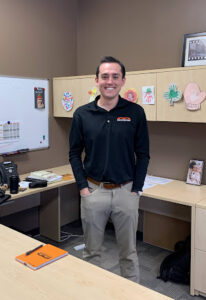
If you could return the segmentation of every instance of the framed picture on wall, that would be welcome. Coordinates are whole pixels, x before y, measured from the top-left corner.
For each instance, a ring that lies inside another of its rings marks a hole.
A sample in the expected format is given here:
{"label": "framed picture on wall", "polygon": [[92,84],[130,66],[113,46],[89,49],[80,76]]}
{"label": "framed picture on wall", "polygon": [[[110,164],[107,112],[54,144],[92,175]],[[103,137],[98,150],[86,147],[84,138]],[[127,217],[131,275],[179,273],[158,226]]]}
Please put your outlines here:
{"label": "framed picture on wall", "polygon": [[184,37],[183,49],[182,58],[182,66],[195,66],[206,65],[206,32],[201,32],[203,33],[185,34]]}
{"label": "framed picture on wall", "polygon": [[190,160],[189,165],[187,176],[187,178],[186,183],[190,184],[199,185],[201,184],[203,169],[204,162],[199,160]]}

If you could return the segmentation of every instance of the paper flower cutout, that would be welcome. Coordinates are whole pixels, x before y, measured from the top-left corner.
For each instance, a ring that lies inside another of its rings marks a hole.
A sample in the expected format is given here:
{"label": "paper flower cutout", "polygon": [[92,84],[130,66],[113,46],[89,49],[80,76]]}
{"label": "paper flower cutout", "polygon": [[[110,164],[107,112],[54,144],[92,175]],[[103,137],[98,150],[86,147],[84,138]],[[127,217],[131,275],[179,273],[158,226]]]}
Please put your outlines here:
{"label": "paper flower cutout", "polygon": [[90,102],[94,101],[96,97],[97,91],[98,90],[94,87],[88,92],[90,96],[89,101]]}
{"label": "paper flower cutout", "polygon": [[199,110],[200,108],[200,104],[205,100],[206,96],[206,92],[201,92],[199,86],[194,82],[192,82],[186,85],[184,92],[184,96],[186,107],[189,110]]}
{"label": "paper flower cutout", "polygon": [[65,92],[62,100],[62,104],[65,110],[68,111],[72,110],[73,106],[73,102],[74,102],[72,94],[69,92]]}
{"label": "paper flower cutout", "polygon": [[127,89],[129,90],[125,91],[123,97],[127,100],[131,102],[137,102],[137,92],[133,89]]}
{"label": "paper flower cutout", "polygon": [[181,100],[182,96],[182,92],[178,90],[177,86],[173,83],[169,85],[169,91],[164,93],[164,96],[166,100],[170,100],[170,105],[174,105],[174,102],[176,102],[180,100]]}

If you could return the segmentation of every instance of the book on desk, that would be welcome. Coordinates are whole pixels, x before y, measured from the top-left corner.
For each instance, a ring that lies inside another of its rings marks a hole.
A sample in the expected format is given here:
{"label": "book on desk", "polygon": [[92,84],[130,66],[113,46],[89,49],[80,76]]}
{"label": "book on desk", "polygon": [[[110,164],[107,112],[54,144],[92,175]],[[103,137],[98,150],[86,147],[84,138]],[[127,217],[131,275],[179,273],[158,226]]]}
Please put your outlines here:
{"label": "book on desk", "polygon": [[34,270],[36,270],[61,258],[69,254],[68,253],[68,252],[62,249],[57,247],[50,244],[45,244],[47,245],[41,245],[23,254],[19,255],[15,258],[17,261]]}
{"label": "book on desk", "polygon": [[37,171],[31,172],[29,176],[28,175],[28,179],[34,179],[45,180],[49,183],[51,183],[57,181],[62,180],[62,176],[57,174],[50,171],[46,171],[42,170],[43,171]]}

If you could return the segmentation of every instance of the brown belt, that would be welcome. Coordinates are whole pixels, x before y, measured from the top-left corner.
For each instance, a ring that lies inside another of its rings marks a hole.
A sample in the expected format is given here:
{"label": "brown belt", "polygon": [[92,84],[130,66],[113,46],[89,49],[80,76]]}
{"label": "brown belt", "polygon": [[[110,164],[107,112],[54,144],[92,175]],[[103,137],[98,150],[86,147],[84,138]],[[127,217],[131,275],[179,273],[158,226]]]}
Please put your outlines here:
{"label": "brown belt", "polygon": [[[100,186],[101,183],[102,183],[104,188],[109,189],[114,189],[120,187],[121,187],[122,184],[117,184],[104,182],[99,182],[89,177],[87,177],[87,180],[99,186]],[[124,184],[126,184],[125,182]]]}

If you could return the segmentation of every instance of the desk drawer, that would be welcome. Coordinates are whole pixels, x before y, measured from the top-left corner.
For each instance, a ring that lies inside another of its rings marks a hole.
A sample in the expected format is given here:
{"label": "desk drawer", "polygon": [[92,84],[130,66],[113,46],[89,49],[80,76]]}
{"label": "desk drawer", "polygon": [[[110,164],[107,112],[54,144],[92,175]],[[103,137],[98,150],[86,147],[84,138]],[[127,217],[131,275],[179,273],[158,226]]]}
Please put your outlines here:
{"label": "desk drawer", "polygon": [[199,250],[196,249],[195,252],[195,264],[194,262],[195,274],[194,278],[195,280],[195,290],[197,290],[203,293],[206,293],[206,252]]}
{"label": "desk drawer", "polygon": [[206,251],[206,209],[198,208],[196,210],[196,216],[195,233],[195,248],[204,251]]}
{"label": "desk drawer", "polygon": [[27,196],[20,198],[18,198],[13,200],[9,200],[1,205],[0,208],[0,217],[2,217],[16,213],[26,210],[31,208],[36,207],[40,205],[40,198],[39,194],[34,194],[32,195]]}

